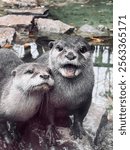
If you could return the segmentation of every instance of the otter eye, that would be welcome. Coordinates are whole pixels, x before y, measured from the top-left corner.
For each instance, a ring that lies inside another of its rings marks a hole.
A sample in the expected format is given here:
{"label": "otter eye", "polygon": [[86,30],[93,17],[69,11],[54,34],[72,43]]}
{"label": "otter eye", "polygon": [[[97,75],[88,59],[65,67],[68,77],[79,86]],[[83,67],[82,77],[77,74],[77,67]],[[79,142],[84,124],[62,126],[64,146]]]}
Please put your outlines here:
{"label": "otter eye", "polygon": [[81,47],[79,51],[82,53],[83,53],[87,52],[87,48],[84,46],[82,47]]}
{"label": "otter eye", "polygon": [[59,45],[57,45],[56,48],[60,53],[63,49],[63,47]]}
{"label": "otter eye", "polygon": [[24,73],[27,74],[33,74],[35,72],[32,70],[28,70]]}

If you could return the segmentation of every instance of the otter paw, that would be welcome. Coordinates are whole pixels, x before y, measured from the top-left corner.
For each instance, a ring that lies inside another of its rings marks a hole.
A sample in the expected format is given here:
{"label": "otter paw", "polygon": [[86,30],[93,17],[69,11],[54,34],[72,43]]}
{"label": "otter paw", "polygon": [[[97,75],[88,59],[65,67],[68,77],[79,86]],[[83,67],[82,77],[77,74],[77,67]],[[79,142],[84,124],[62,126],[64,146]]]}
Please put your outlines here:
{"label": "otter paw", "polygon": [[13,138],[13,140],[18,141],[16,142],[20,142],[21,138],[22,138],[20,133],[18,133],[20,132],[16,130],[16,131],[11,132],[11,134]]}
{"label": "otter paw", "polygon": [[2,135],[3,138],[7,144],[11,144],[15,141],[14,140],[11,134],[6,132],[6,133]]}
{"label": "otter paw", "polygon": [[76,124],[72,125],[70,135],[74,137],[74,139],[78,139],[76,138],[82,139],[84,135],[85,137],[86,133],[84,129],[80,123],[74,123]]}
{"label": "otter paw", "polygon": [[50,147],[51,146],[53,145],[54,147],[56,144],[56,140],[59,139],[60,139],[60,134],[57,130],[54,125],[49,125],[47,126],[46,137],[47,141]]}
{"label": "otter paw", "polygon": [[21,134],[19,130],[18,132],[17,125],[18,124],[11,122],[9,122],[10,128],[8,129],[14,141],[15,141],[19,142],[21,139]]}

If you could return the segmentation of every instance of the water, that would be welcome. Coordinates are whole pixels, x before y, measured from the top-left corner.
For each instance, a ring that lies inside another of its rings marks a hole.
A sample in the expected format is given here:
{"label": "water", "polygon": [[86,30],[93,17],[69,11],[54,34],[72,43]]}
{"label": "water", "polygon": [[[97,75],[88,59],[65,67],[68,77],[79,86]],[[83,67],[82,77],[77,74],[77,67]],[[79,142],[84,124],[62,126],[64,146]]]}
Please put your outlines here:
{"label": "water", "polygon": [[95,46],[95,51],[93,57],[93,61],[95,66],[104,67],[102,66],[107,67],[112,67],[113,65],[112,66],[113,59],[112,46],[98,45],[99,46]]}
{"label": "water", "polygon": [[14,44],[13,48],[16,53],[18,56],[18,57],[22,59],[24,57],[25,53],[24,45]]}
{"label": "water", "polygon": [[[14,44],[13,47],[13,49],[16,53],[19,58],[24,59],[24,58],[27,52],[28,53],[25,48],[24,45],[16,44]],[[30,43],[28,43],[29,50],[27,51],[29,51],[31,55],[31,59],[34,60],[39,57],[40,53],[39,55],[39,52],[37,48],[37,44],[34,42]]]}
{"label": "water", "polygon": [[112,86],[113,78],[113,68],[105,67],[96,67],[95,65],[94,69],[95,77],[95,85],[94,87],[92,99],[92,103],[90,107],[89,111],[84,121],[84,126],[86,130],[90,135],[90,136],[94,138],[95,135],[98,127],[100,123],[100,120],[103,114],[105,113],[106,109],[111,108],[112,110],[112,94],[113,90]]}
{"label": "water", "polygon": [[[101,24],[111,29],[113,25],[113,20],[112,16],[113,12],[113,5],[111,0],[88,0],[88,2],[86,1],[84,1],[88,3],[84,4],[86,3],[77,3],[71,2],[66,5],[56,6],[50,7],[50,11],[51,15],[55,18],[57,18],[62,21],[69,24],[79,27],[85,24],[88,24],[96,27]],[[62,1],[65,2],[64,0]],[[57,3],[57,0],[56,1]]]}
{"label": "water", "polygon": [[95,135],[95,134],[100,122],[100,120],[106,109],[110,108],[112,109],[113,88],[113,67],[112,69],[113,59],[112,46],[96,46],[97,48],[94,54],[94,56],[93,58],[95,66],[94,65],[95,81],[95,86],[94,86],[92,102],[90,109],[86,118],[85,117],[84,125],[86,130],[93,138]]}
{"label": "water", "polygon": [[112,69],[113,63],[113,56],[112,47],[110,46],[98,46],[97,50],[95,51],[93,59],[94,61],[95,67],[94,65],[95,81],[95,85],[93,93],[93,102],[95,103],[103,106],[106,107],[107,105],[108,97],[112,97],[112,92],[113,74],[113,67]]}
{"label": "water", "polygon": [[38,58],[39,54],[39,52],[38,52],[36,43],[30,43],[31,50],[32,58],[34,59]]}

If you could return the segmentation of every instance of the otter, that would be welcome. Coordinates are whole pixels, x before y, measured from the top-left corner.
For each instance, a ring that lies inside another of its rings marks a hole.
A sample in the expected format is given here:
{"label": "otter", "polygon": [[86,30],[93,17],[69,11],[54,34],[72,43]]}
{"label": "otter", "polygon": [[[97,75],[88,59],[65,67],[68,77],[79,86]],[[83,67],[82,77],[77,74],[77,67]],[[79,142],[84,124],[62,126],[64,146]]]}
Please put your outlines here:
{"label": "otter", "polygon": [[2,88],[4,83],[3,82],[4,79],[10,77],[11,73],[12,70],[16,67],[21,64],[23,64],[23,61],[19,59],[15,52],[13,50],[4,48],[1,48],[0,51],[0,96],[1,94]]}
{"label": "otter", "polygon": [[0,124],[1,130],[3,130],[1,134],[9,144],[11,142],[9,137],[8,139],[9,134],[7,130],[5,125],[7,120],[14,122],[24,122],[28,120],[34,116],[38,111],[39,108],[42,101],[43,94],[48,92],[53,87],[54,83],[54,82],[53,78],[51,74],[51,70],[47,67],[41,64],[37,63],[26,63],[20,65],[13,70],[10,77],[5,79],[4,82],[1,92],[0,97]]}
{"label": "otter", "polygon": [[50,50],[51,51],[47,52],[37,59],[37,62],[46,64],[51,68],[55,83],[55,85],[53,89],[49,94],[50,94],[50,98],[48,104],[48,119],[50,123],[47,127],[46,135],[49,140],[50,143],[55,144],[57,140],[55,139],[59,137],[59,135],[56,129],[55,124],[56,117],[61,116],[59,115],[68,116],[73,115],[73,121],[70,134],[74,136],[74,139],[81,138],[81,140],[84,135],[86,135],[86,133],[83,127],[83,121],[89,109],[91,103],[93,87],[94,87],[94,77],[93,66],[92,55],[94,51],[94,46],[89,44],[88,43],[85,39],[79,36],[66,36],[68,37],[64,37],[59,40],[53,41],[49,43]]}
{"label": "otter", "polygon": [[[17,55],[12,49],[2,48],[0,50],[0,75],[2,71],[4,74],[0,76],[4,78],[10,76],[12,70],[19,65],[24,63]],[[3,78],[0,78],[0,82],[1,80]]]}

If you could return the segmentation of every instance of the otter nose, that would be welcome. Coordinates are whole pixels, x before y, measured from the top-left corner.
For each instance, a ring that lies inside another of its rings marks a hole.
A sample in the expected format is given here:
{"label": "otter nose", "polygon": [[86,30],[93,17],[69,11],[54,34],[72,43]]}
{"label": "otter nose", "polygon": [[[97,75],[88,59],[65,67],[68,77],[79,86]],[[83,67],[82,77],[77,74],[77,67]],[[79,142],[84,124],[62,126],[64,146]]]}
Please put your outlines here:
{"label": "otter nose", "polygon": [[65,56],[66,58],[70,60],[73,60],[77,57],[71,52],[70,52],[66,55]]}
{"label": "otter nose", "polygon": [[40,75],[40,77],[46,80],[47,79],[49,79],[49,75]]}

